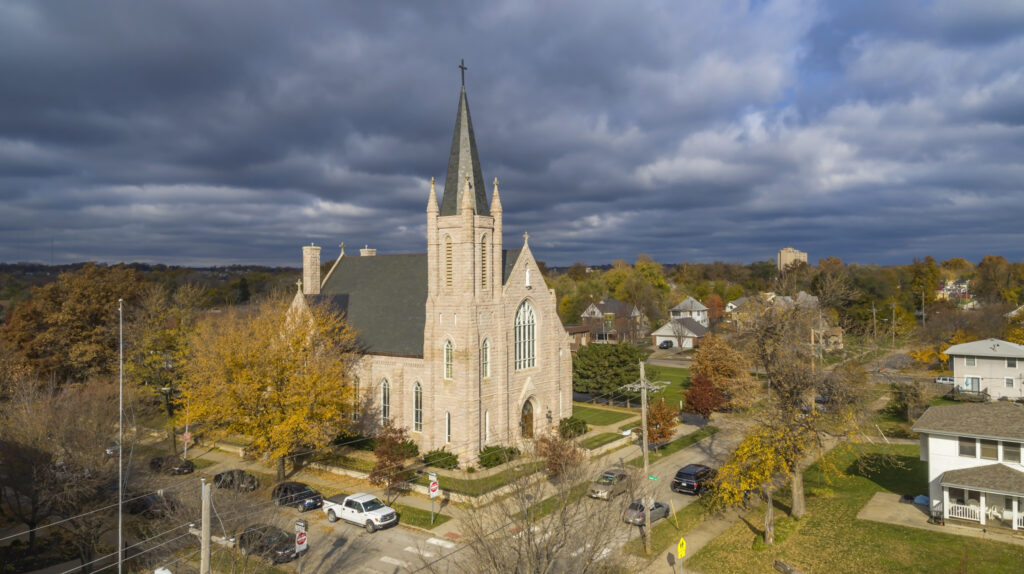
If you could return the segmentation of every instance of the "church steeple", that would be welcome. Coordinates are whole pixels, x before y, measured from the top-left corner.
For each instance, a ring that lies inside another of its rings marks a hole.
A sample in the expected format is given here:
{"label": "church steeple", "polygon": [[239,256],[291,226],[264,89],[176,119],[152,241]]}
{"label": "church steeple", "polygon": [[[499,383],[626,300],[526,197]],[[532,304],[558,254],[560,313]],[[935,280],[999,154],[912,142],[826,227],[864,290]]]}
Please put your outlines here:
{"label": "church steeple", "polygon": [[486,197],[486,192],[477,150],[464,83],[465,63],[459,65],[463,75],[463,84],[460,92],[460,96],[443,196],[440,209],[440,216],[458,215],[461,211],[463,184],[468,176],[470,189],[475,205],[472,206],[476,215],[490,215]]}

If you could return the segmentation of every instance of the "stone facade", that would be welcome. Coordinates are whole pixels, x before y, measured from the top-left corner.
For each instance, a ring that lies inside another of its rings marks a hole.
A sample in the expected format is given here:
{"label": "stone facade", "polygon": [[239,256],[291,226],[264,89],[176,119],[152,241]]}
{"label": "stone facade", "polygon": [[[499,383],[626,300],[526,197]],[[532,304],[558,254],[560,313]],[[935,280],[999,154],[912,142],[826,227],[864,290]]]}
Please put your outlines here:
{"label": "stone facade", "polygon": [[[426,290],[423,285],[380,285],[381,297],[423,297],[422,353],[390,350],[388,338],[378,336],[376,347],[371,344],[357,367],[361,409],[360,422],[367,430],[384,423],[406,427],[422,451],[445,447],[458,454],[461,461],[472,464],[482,446],[498,444],[524,445],[531,438],[556,426],[561,418],[571,416],[571,342],[558,317],[555,292],[547,288],[524,233],[520,250],[503,250],[502,209],[496,179],[490,205],[485,205],[486,193],[473,188],[481,185],[479,174],[459,163],[479,166],[464,88],[461,95],[449,173],[466,173],[458,190],[449,176],[442,205],[456,206],[452,214],[440,210],[432,179],[427,206]],[[378,329],[373,317],[362,318],[354,307],[375,296],[364,294],[362,299],[348,293],[356,288],[342,286],[358,279],[344,276],[349,270],[388,266],[388,257],[367,249],[360,258],[341,258],[320,287],[321,296],[338,300],[357,329]],[[304,268],[315,265],[319,270],[319,259],[305,256],[313,250],[304,249]],[[416,417],[417,387],[420,393],[421,417]],[[532,329],[528,321],[516,319],[529,316],[532,309]],[[417,263],[417,256],[401,256]],[[448,195],[462,192],[459,199]]]}

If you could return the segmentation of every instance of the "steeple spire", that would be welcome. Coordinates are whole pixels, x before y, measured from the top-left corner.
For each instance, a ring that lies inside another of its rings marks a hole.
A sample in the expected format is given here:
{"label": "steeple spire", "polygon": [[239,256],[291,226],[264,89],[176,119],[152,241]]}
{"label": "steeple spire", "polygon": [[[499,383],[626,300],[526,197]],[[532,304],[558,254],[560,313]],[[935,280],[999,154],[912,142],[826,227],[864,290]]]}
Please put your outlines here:
{"label": "steeple spire", "polygon": [[490,215],[486,197],[486,191],[475,140],[464,82],[465,67],[464,62],[460,64],[463,79],[451,148],[448,168],[440,210],[440,216],[456,215],[461,212],[462,194],[461,184],[468,176],[471,195],[475,203],[474,210],[477,215]]}

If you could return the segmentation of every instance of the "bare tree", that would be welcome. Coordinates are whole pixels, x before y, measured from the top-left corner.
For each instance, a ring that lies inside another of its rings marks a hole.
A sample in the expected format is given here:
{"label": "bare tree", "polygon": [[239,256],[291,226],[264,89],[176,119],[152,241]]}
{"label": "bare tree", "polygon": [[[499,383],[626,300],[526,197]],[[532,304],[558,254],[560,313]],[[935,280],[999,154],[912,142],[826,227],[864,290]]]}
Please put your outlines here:
{"label": "bare tree", "polygon": [[583,574],[625,571],[616,544],[629,536],[630,527],[621,522],[622,500],[598,501],[583,496],[586,485],[600,469],[592,465],[579,464],[566,468],[557,479],[546,480],[521,468],[521,473],[501,492],[485,497],[466,513],[467,544],[458,551],[426,564],[424,569],[434,572],[472,572],[484,574],[543,574],[557,572],[573,572]]}

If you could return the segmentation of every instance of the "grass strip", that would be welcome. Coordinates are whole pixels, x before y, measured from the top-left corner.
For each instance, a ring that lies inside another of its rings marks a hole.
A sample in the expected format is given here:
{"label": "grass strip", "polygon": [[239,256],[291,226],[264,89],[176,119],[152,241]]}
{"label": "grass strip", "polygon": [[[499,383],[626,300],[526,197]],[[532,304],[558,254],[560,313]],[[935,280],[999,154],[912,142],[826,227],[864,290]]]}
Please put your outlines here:
{"label": "grass strip", "polygon": [[592,450],[624,437],[620,433],[608,433],[601,433],[590,437],[584,440],[580,443],[582,447],[589,450]]}
{"label": "grass strip", "polygon": [[[688,447],[703,439],[713,435],[721,430],[711,424],[698,430],[678,438],[670,442],[657,451],[649,453],[648,458],[650,463],[654,462]],[[642,455],[630,460],[627,464],[638,467],[643,466],[643,457]]]}
{"label": "grass strip", "polygon": [[584,420],[588,425],[599,426],[603,426],[617,423],[626,419],[637,416],[634,413],[621,411],[584,406],[573,404],[573,416]]}
{"label": "grass strip", "polygon": [[429,530],[443,524],[451,519],[450,516],[436,512],[434,514],[434,523],[431,525],[431,512],[428,510],[396,503],[391,505],[397,512],[400,523],[417,527]]}
{"label": "grass strip", "polygon": [[531,512],[534,520],[545,517],[559,508],[577,501],[585,495],[590,485],[590,481],[586,481],[573,486],[568,492],[553,495],[530,507]]}
{"label": "grass strip", "polygon": [[[479,478],[467,479],[443,476],[439,476],[439,488],[444,491],[471,496],[478,496],[495,490],[509,483],[516,478],[526,474],[531,474],[543,467],[543,461],[533,461],[511,468],[506,469],[493,475]],[[430,483],[427,475],[421,475],[414,480],[415,484],[426,486]]]}

